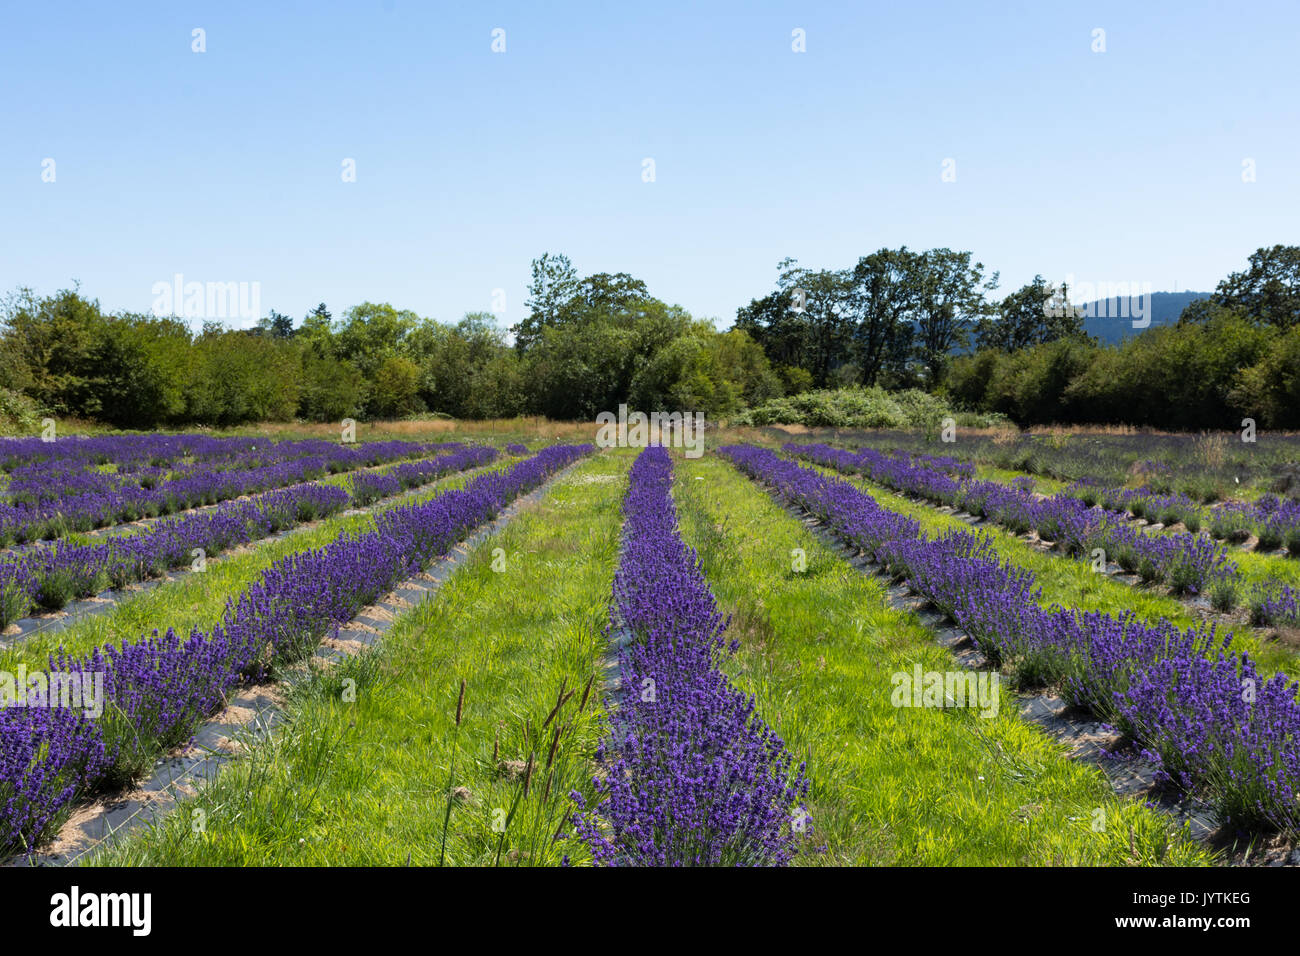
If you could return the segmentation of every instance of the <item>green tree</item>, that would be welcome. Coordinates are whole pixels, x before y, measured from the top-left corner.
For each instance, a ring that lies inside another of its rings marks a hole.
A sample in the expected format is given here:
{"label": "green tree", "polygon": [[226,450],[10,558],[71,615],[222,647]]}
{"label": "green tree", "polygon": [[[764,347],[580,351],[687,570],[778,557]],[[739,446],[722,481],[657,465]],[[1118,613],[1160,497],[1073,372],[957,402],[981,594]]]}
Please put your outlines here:
{"label": "green tree", "polygon": [[578,275],[567,255],[546,253],[531,262],[532,279],[528,287],[529,296],[525,303],[530,311],[528,316],[514,328],[515,342],[518,349],[526,350],[536,342],[543,328],[558,324],[562,311],[578,292],[579,282]]}
{"label": "green tree", "polygon": [[398,355],[389,355],[383,359],[376,371],[371,403],[374,413],[380,418],[399,418],[424,410],[424,403],[419,399],[420,368],[409,359]]}
{"label": "green tree", "polygon": [[911,350],[912,332],[910,321],[921,295],[922,255],[901,247],[896,250],[884,249],[860,258],[850,277],[851,312],[854,326],[853,337],[861,384],[868,386],[875,385],[883,369],[889,366],[897,367]]}
{"label": "green tree", "polygon": [[202,333],[195,341],[195,365],[186,393],[186,417],[193,422],[222,426],[261,421],[284,421],[292,418],[298,408],[300,359],[295,345],[262,336],[223,329],[218,323],[206,323]]}
{"label": "green tree", "polygon": [[928,379],[931,384],[939,383],[953,349],[967,346],[971,330],[993,310],[984,296],[998,287],[997,272],[985,283],[982,263],[971,263],[972,254],[943,248],[925,251],[916,262],[919,274],[915,308],[916,354],[928,372]]}
{"label": "green tree", "polygon": [[1250,265],[1247,270],[1233,273],[1219,283],[1213,298],[1218,305],[1243,313],[1254,321],[1284,329],[1300,324],[1300,246],[1275,245],[1268,248],[1260,248],[1248,258]]}
{"label": "green tree", "polygon": [[1039,274],[1032,281],[1004,298],[998,305],[996,317],[986,318],[980,323],[979,336],[981,346],[1001,349],[1009,352],[1065,338],[1079,338],[1085,335],[1083,328],[1083,317],[1079,309],[1069,302],[1067,286],[1047,284]]}
{"label": "green tree", "polygon": [[351,363],[328,356],[323,357],[310,350],[304,350],[301,360],[301,385],[298,412],[299,416],[310,421],[340,421],[344,418],[356,418],[362,415],[367,394],[365,379]]}
{"label": "green tree", "polygon": [[1240,415],[1257,418],[1262,425],[1277,429],[1300,429],[1300,326],[1294,326],[1270,341],[1265,352],[1256,363],[1241,369],[1229,397],[1231,404]]}
{"label": "green tree", "polygon": [[278,339],[288,339],[294,336],[293,320],[289,316],[278,313],[275,309],[271,309],[266,317],[261,318],[258,323],[258,329],[260,333]]}

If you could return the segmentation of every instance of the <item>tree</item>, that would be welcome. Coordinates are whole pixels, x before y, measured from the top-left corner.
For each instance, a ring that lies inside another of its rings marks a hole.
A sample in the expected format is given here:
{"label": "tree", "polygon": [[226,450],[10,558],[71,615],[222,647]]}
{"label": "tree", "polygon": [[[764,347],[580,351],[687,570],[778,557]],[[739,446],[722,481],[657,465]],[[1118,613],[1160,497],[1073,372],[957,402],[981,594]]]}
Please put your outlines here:
{"label": "tree", "polygon": [[807,377],[811,388],[812,376],[802,364],[805,359],[805,342],[807,335],[807,323],[802,314],[794,311],[793,290],[777,290],[738,309],[734,328],[743,332],[760,345],[770,361],[783,368],[797,369]]}
{"label": "tree", "polygon": [[853,336],[862,385],[875,385],[887,359],[892,356],[895,364],[907,351],[900,347],[900,339],[910,344],[911,333],[910,316],[920,300],[921,255],[901,246],[898,250],[882,249],[860,259],[851,274],[850,294],[855,325]]}
{"label": "tree", "polygon": [[576,321],[596,315],[609,319],[626,321],[640,316],[645,306],[653,301],[644,282],[626,273],[597,273],[582,279],[570,299],[560,307],[559,321]]}
{"label": "tree", "polygon": [[523,352],[537,341],[543,327],[557,325],[562,310],[578,291],[579,281],[577,273],[566,255],[545,253],[538,259],[532,260],[531,269],[532,279],[528,287],[529,295],[525,302],[530,311],[528,316],[514,328],[516,347]]}
{"label": "tree", "polygon": [[541,337],[528,352],[525,373],[531,392],[531,405],[537,411],[551,418],[592,421],[600,411],[611,411],[627,399],[631,380],[637,364],[635,330],[606,322],[593,321],[578,324],[543,328]]}
{"label": "tree", "polygon": [[1240,312],[1257,322],[1286,329],[1300,324],[1300,246],[1275,245],[1269,248],[1260,248],[1249,257],[1250,267],[1245,271],[1233,273],[1219,283],[1213,298],[1217,304]]}
{"label": "tree", "polygon": [[1300,427],[1300,326],[1294,326],[1272,340],[1258,362],[1240,371],[1237,384],[1228,398],[1240,414],[1259,418],[1261,423],[1271,428],[1295,429]]}
{"label": "tree", "polygon": [[364,302],[347,310],[341,325],[335,332],[336,349],[341,357],[353,362],[371,380],[383,360],[398,350],[406,336],[420,323],[420,317],[410,310],[398,310],[389,304]]}
{"label": "tree", "polygon": [[301,382],[298,415],[310,421],[339,421],[347,417],[357,417],[362,413],[367,393],[364,377],[351,363],[328,356],[320,356],[307,349],[302,355]]}
{"label": "tree", "polygon": [[855,320],[849,274],[842,270],[815,270],[799,267],[795,259],[787,258],[778,263],[777,291],[738,310],[736,327],[761,345],[771,362],[806,369],[817,387],[827,386],[833,371],[850,357]]}
{"label": "tree", "polygon": [[[420,370],[419,390],[421,398],[430,409],[457,417],[479,417],[479,409],[498,406],[496,402],[486,400],[479,394],[486,386],[482,375],[508,347],[490,312],[468,313],[456,326],[448,326],[426,320],[410,333],[403,342],[401,353],[416,363]],[[510,378],[504,367],[497,365],[494,374],[505,376],[501,382]]]}
{"label": "tree", "polygon": [[278,313],[275,309],[271,309],[268,316],[259,320],[258,327],[259,332],[276,339],[284,340],[294,337],[293,321],[289,316]]}
{"label": "tree", "polygon": [[10,356],[10,383],[56,414],[96,417],[102,412],[99,370],[95,362],[95,350],[103,338],[105,321],[97,300],[88,300],[74,287],[43,298],[25,287],[7,297],[4,310],[4,337],[6,353]]}
{"label": "tree", "polygon": [[308,313],[297,333],[297,337],[312,354],[319,358],[335,355],[336,350],[332,316],[323,302]]}
{"label": "tree", "polygon": [[222,426],[261,421],[281,421],[291,419],[298,408],[300,359],[293,344],[243,332],[225,330],[217,323],[205,323],[203,332],[194,343],[194,370],[186,385],[186,416],[189,421]]}
{"label": "tree", "polygon": [[1068,301],[1068,288],[1063,284],[1058,287],[1045,282],[1040,274],[1034,280],[1004,298],[998,306],[996,318],[981,321],[979,333],[981,346],[1011,352],[1034,345],[1055,341],[1064,338],[1085,338],[1082,313]]}
{"label": "tree", "polygon": [[982,263],[971,264],[971,252],[957,252],[945,248],[930,250],[922,254],[917,262],[919,273],[915,315],[917,356],[928,370],[930,383],[938,383],[953,348],[964,347],[968,344],[970,330],[993,309],[985,300],[985,293],[996,289],[999,280],[996,273],[985,283]]}
{"label": "tree", "polygon": [[419,397],[420,369],[413,361],[398,355],[389,355],[382,360],[376,372],[371,402],[374,413],[381,418],[398,418],[424,410],[424,404]]}

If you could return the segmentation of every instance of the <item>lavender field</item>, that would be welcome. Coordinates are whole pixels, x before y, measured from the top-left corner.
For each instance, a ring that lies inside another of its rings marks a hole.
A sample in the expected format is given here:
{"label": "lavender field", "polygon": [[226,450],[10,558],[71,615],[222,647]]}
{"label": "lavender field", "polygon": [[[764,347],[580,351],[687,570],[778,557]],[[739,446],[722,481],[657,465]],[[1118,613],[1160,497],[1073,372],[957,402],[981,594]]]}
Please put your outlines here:
{"label": "lavender field", "polygon": [[587,428],[591,441],[491,439],[342,441],[170,434],[0,439],[5,544],[0,553],[0,847],[10,865],[832,866],[897,864],[962,865],[1256,866],[1297,864],[1300,829],[1300,524],[1284,436],[1241,453],[1235,480],[1195,497],[1176,487],[1207,443],[1110,438],[1107,451],[1140,467],[1102,468],[1087,435],[1057,434],[1028,470],[978,432],[930,443],[900,433],[787,437],[780,430],[720,432],[695,454],[669,440],[639,448]]}
{"label": "lavender field", "polygon": [[1252,928],[1290,935],[1300,849],[1300,148],[1295,0],[1030,3],[509,2],[10,3],[0,33],[0,210],[0,732],[0,890],[15,945],[232,943],[359,950],[470,929],[507,947],[591,923],[660,947],[684,907],[704,913],[691,869],[763,895],[708,910],[731,944],[787,926],[813,944],[1067,945],[1133,934],[1179,946],[1178,929],[1241,948]]}

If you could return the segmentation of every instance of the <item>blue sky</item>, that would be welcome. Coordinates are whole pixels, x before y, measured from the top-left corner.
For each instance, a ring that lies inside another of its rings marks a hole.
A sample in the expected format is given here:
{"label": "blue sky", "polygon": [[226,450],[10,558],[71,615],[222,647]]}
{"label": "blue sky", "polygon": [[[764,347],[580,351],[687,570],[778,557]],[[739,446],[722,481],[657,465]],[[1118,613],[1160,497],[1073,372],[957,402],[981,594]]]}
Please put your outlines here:
{"label": "blue sky", "polygon": [[[5,3],[0,55],[0,291],[26,285],[47,293],[77,281],[109,310],[149,311],[157,281],[259,281],[261,305],[300,317],[321,300],[337,314],[362,300],[386,301],[447,322],[492,306],[494,289],[505,290],[504,326],[522,317],[530,259],[546,251],[567,253],[581,272],[630,271],[659,297],[730,325],[737,307],[770,290],[782,257],[817,267],[841,267],[882,246],[965,248],[1002,276],[1001,295],[1033,278],[1150,282],[1155,289],[1209,289],[1259,245],[1300,242],[1300,3],[1164,3],[416,3],[411,0],[335,3],[48,3]],[[192,29],[205,30],[206,53],[192,53]],[[792,52],[792,30],[806,31],[806,53]],[[493,29],[505,29],[505,53],[491,51]],[[356,182],[341,181],[344,159],[356,160]],[[1255,160],[1256,182],[1242,182],[1244,159]],[[942,182],[943,160],[955,160],[956,181]],[[42,182],[43,160],[55,160],[55,182]],[[655,181],[643,182],[643,159],[655,160]],[[1105,52],[1093,52],[1095,28],[1105,30]]]}

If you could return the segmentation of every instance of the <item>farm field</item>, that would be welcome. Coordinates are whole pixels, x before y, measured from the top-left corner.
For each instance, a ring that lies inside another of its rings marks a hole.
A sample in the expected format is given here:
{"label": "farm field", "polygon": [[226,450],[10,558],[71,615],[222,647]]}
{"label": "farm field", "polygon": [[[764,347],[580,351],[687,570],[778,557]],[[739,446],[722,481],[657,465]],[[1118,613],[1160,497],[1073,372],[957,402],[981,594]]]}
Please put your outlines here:
{"label": "farm field", "polygon": [[[21,515],[0,558],[4,631],[0,635],[0,850],[9,866],[1004,866],[1217,867],[1300,864],[1300,717],[1293,501],[1270,466],[1240,457],[1234,487],[1194,502],[1150,476],[1193,474],[1194,441],[1143,446],[1143,466],[1066,471],[1072,435],[1035,462],[997,457],[993,443],[742,431],[717,433],[697,457],[672,446],[606,447],[592,426],[551,435],[490,429],[341,443],[310,436],[65,435],[52,442],[0,438],[0,507]],[[1240,516],[1248,535],[1214,533],[1221,510]],[[1106,454],[1129,455],[1146,436],[1113,437]]]}

